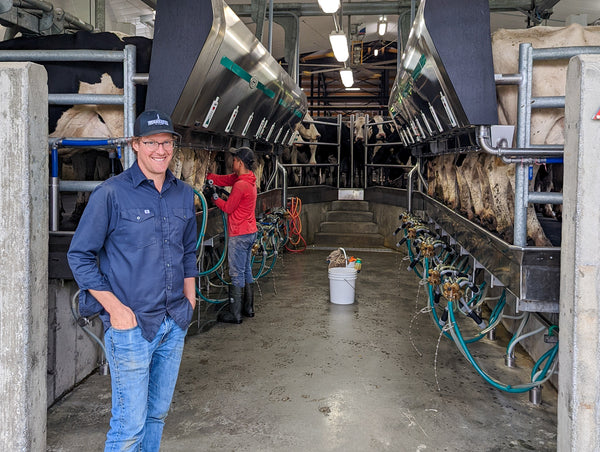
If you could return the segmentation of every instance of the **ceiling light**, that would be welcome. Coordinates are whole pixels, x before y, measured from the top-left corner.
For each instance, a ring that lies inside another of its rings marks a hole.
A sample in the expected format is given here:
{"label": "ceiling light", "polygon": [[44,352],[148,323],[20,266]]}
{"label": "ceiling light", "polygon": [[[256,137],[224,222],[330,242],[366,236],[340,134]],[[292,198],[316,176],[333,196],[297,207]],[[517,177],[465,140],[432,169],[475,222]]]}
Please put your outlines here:
{"label": "ceiling light", "polygon": [[348,87],[344,89],[347,91],[360,91],[360,88],[358,87]]}
{"label": "ceiling light", "polygon": [[374,56],[377,57],[379,53],[379,49],[374,49]]}
{"label": "ceiling light", "polygon": [[340,70],[340,75],[343,85],[347,88],[353,87],[352,86],[354,82],[353,77],[353,73],[351,69],[346,68]]}
{"label": "ceiling light", "polygon": [[346,36],[343,31],[335,32],[337,31],[332,31],[329,37],[333,52],[338,62],[344,62],[348,60],[349,56],[348,45]]}
{"label": "ceiling light", "polygon": [[387,28],[387,20],[385,16],[381,16],[378,21],[377,29],[380,36],[384,36],[386,32]]}
{"label": "ceiling light", "polygon": [[332,14],[337,12],[340,7],[340,0],[318,0],[318,3],[323,12],[328,14]]}

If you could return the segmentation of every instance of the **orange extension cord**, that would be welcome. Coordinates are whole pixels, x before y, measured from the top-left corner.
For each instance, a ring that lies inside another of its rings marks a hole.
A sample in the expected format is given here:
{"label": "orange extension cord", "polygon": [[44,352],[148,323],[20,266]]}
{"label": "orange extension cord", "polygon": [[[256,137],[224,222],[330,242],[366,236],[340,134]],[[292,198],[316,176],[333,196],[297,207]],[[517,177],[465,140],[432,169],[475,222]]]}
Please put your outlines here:
{"label": "orange extension cord", "polygon": [[290,218],[287,224],[288,230],[289,243],[295,248],[291,248],[286,244],[285,248],[291,252],[303,252],[306,248],[306,240],[301,236],[302,229],[302,225],[300,217],[301,209],[301,199],[297,197],[292,197],[290,201],[290,207],[287,212],[289,213]]}

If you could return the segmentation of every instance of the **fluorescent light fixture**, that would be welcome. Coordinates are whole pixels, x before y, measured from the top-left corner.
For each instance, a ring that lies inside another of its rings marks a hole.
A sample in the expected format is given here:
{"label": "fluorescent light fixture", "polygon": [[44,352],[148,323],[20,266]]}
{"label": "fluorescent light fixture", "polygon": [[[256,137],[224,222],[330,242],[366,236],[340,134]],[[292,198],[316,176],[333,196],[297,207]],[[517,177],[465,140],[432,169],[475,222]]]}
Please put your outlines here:
{"label": "fluorescent light fixture", "polygon": [[387,20],[385,16],[381,16],[378,21],[377,27],[378,33],[380,36],[384,36],[386,32],[387,28]]}
{"label": "fluorescent light fixture", "polygon": [[374,56],[377,57],[379,53],[379,49],[374,49]]}
{"label": "fluorescent light fixture", "polygon": [[329,14],[333,14],[337,12],[340,7],[340,0],[318,0],[318,3],[323,12]]}
{"label": "fluorescent light fixture", "polygon": [[349,87],[344,89],[347,91],[360,91],[360,88],[358,87]]}
{"label": "fluorescent light fixture", "polygon": [[349,56],[347,37],[343,31],[335,32],[337,31],[332,31],[329,37],[333,52],[338,62],[344,62],[348,60]]}
{"label": "fluorescent light fixture", "polygon": [[340,70],[340,75],[343,85],[347,88],[353,87],[352,86],[354,82],[353,77],[353,73],[351,69],[346,68]]}

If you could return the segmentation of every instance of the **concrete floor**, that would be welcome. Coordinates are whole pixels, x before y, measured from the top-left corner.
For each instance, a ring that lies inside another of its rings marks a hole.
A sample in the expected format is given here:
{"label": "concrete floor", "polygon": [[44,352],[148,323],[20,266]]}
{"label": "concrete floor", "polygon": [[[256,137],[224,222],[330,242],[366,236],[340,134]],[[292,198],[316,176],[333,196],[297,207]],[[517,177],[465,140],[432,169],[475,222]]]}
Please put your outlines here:
{"label": "concrete floor", "polygon": [[[495,390],[479,377],[449,340],[441,339],[436,369],[434,363],[439,333],[428,314],[421,314],[412,321],[416,311],[425,305],[425,295],[415,274],[407,272],[403,254],[392,252],[353,251],[354,255],[363,259],[363,270],[358,277],[354,305],[334,305],[329,302],[329,285],[325,260],[329,251],[309,250],[301,254],[285,254],[270,275],[260,280],[256,298],[256,317],[238,325],[211,324],[207,331],[188,336],[178,384],[163,436],[162,451],[494,451],[521,450],[554,451],[556,447],[556,392],[548,385],[544,385],[542,406],[530,405],[527,393],[512,395]],[[48,410],[48,451],[102,451],[110,414],[110,377],[95,374]],[[493,342],[484,339],[470,349],[489,373],[506,383],[526,382],[532,364],[520,354],[517,370],[504,367],[505,337]],[[469,322],[463,320],[465,331]]]}

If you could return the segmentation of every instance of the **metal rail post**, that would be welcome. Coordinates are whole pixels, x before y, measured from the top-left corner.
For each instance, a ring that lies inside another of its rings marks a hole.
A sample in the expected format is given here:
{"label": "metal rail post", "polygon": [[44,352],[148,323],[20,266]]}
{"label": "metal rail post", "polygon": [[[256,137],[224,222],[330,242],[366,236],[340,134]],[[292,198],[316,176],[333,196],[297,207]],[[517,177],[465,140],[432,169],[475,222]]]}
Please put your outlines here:
{"label": "metal rail post", "polygon": [[[136,98],[135,85],[133,81],[133,77],[136,72],[136,49],[134,45],[126,45],[124,51],[123,69],[124,73],[124,133],[125,137],[132,137],[134,132],[133,128],[136,110]],[[135,160],[132,148],[131,143],[127,143],[125,147],[123,156],[125,169],[129,168]]]}
{"label": "metal rail post", "polygon": [[340,184],[341,170],[340,172],[341,164],[341,151],[342,123],[342,115],[338,113],[337,130],[337,188],[340,189]]}
{"label": "metal rail post", "polygon": [[363,125],[363,137],[364,159],[364,188],[366,189],[368,186],[368,172],[367,168],[368,158],[367,159],[368,153],[367,140],[368,134],[368,130],[369,116],[367,113],[365,116],[365,121]]}
{"label": "metal rail post", "polygon": [[[350,188],[354,188],[354,181],[353,176],[354,166],[353,162],[354,146],[354,128],[355,116],[351,114],[350,119],[349,127],[350,145],[350,157],[349,168]],[[341,163],[338,159],[338,164],[342,164]],[[341,138],[340,140],[340,147],[341,145]]]}
{"label": "metal rail post", "polygon": [[[517,148],[526,148],[530,147],[531,107],[530,101],[531,97],[532,77],[532,44],[524,43],[519,46],[519,72],[521,76],[521,80],[518,86],[517,142]],[[515,197],[514,220],[514,245],[523,247],[527,245],[527,209],[528,205],[527,201],[528,187],[528,164],[521,163],[516,165],[515,172]]]}

